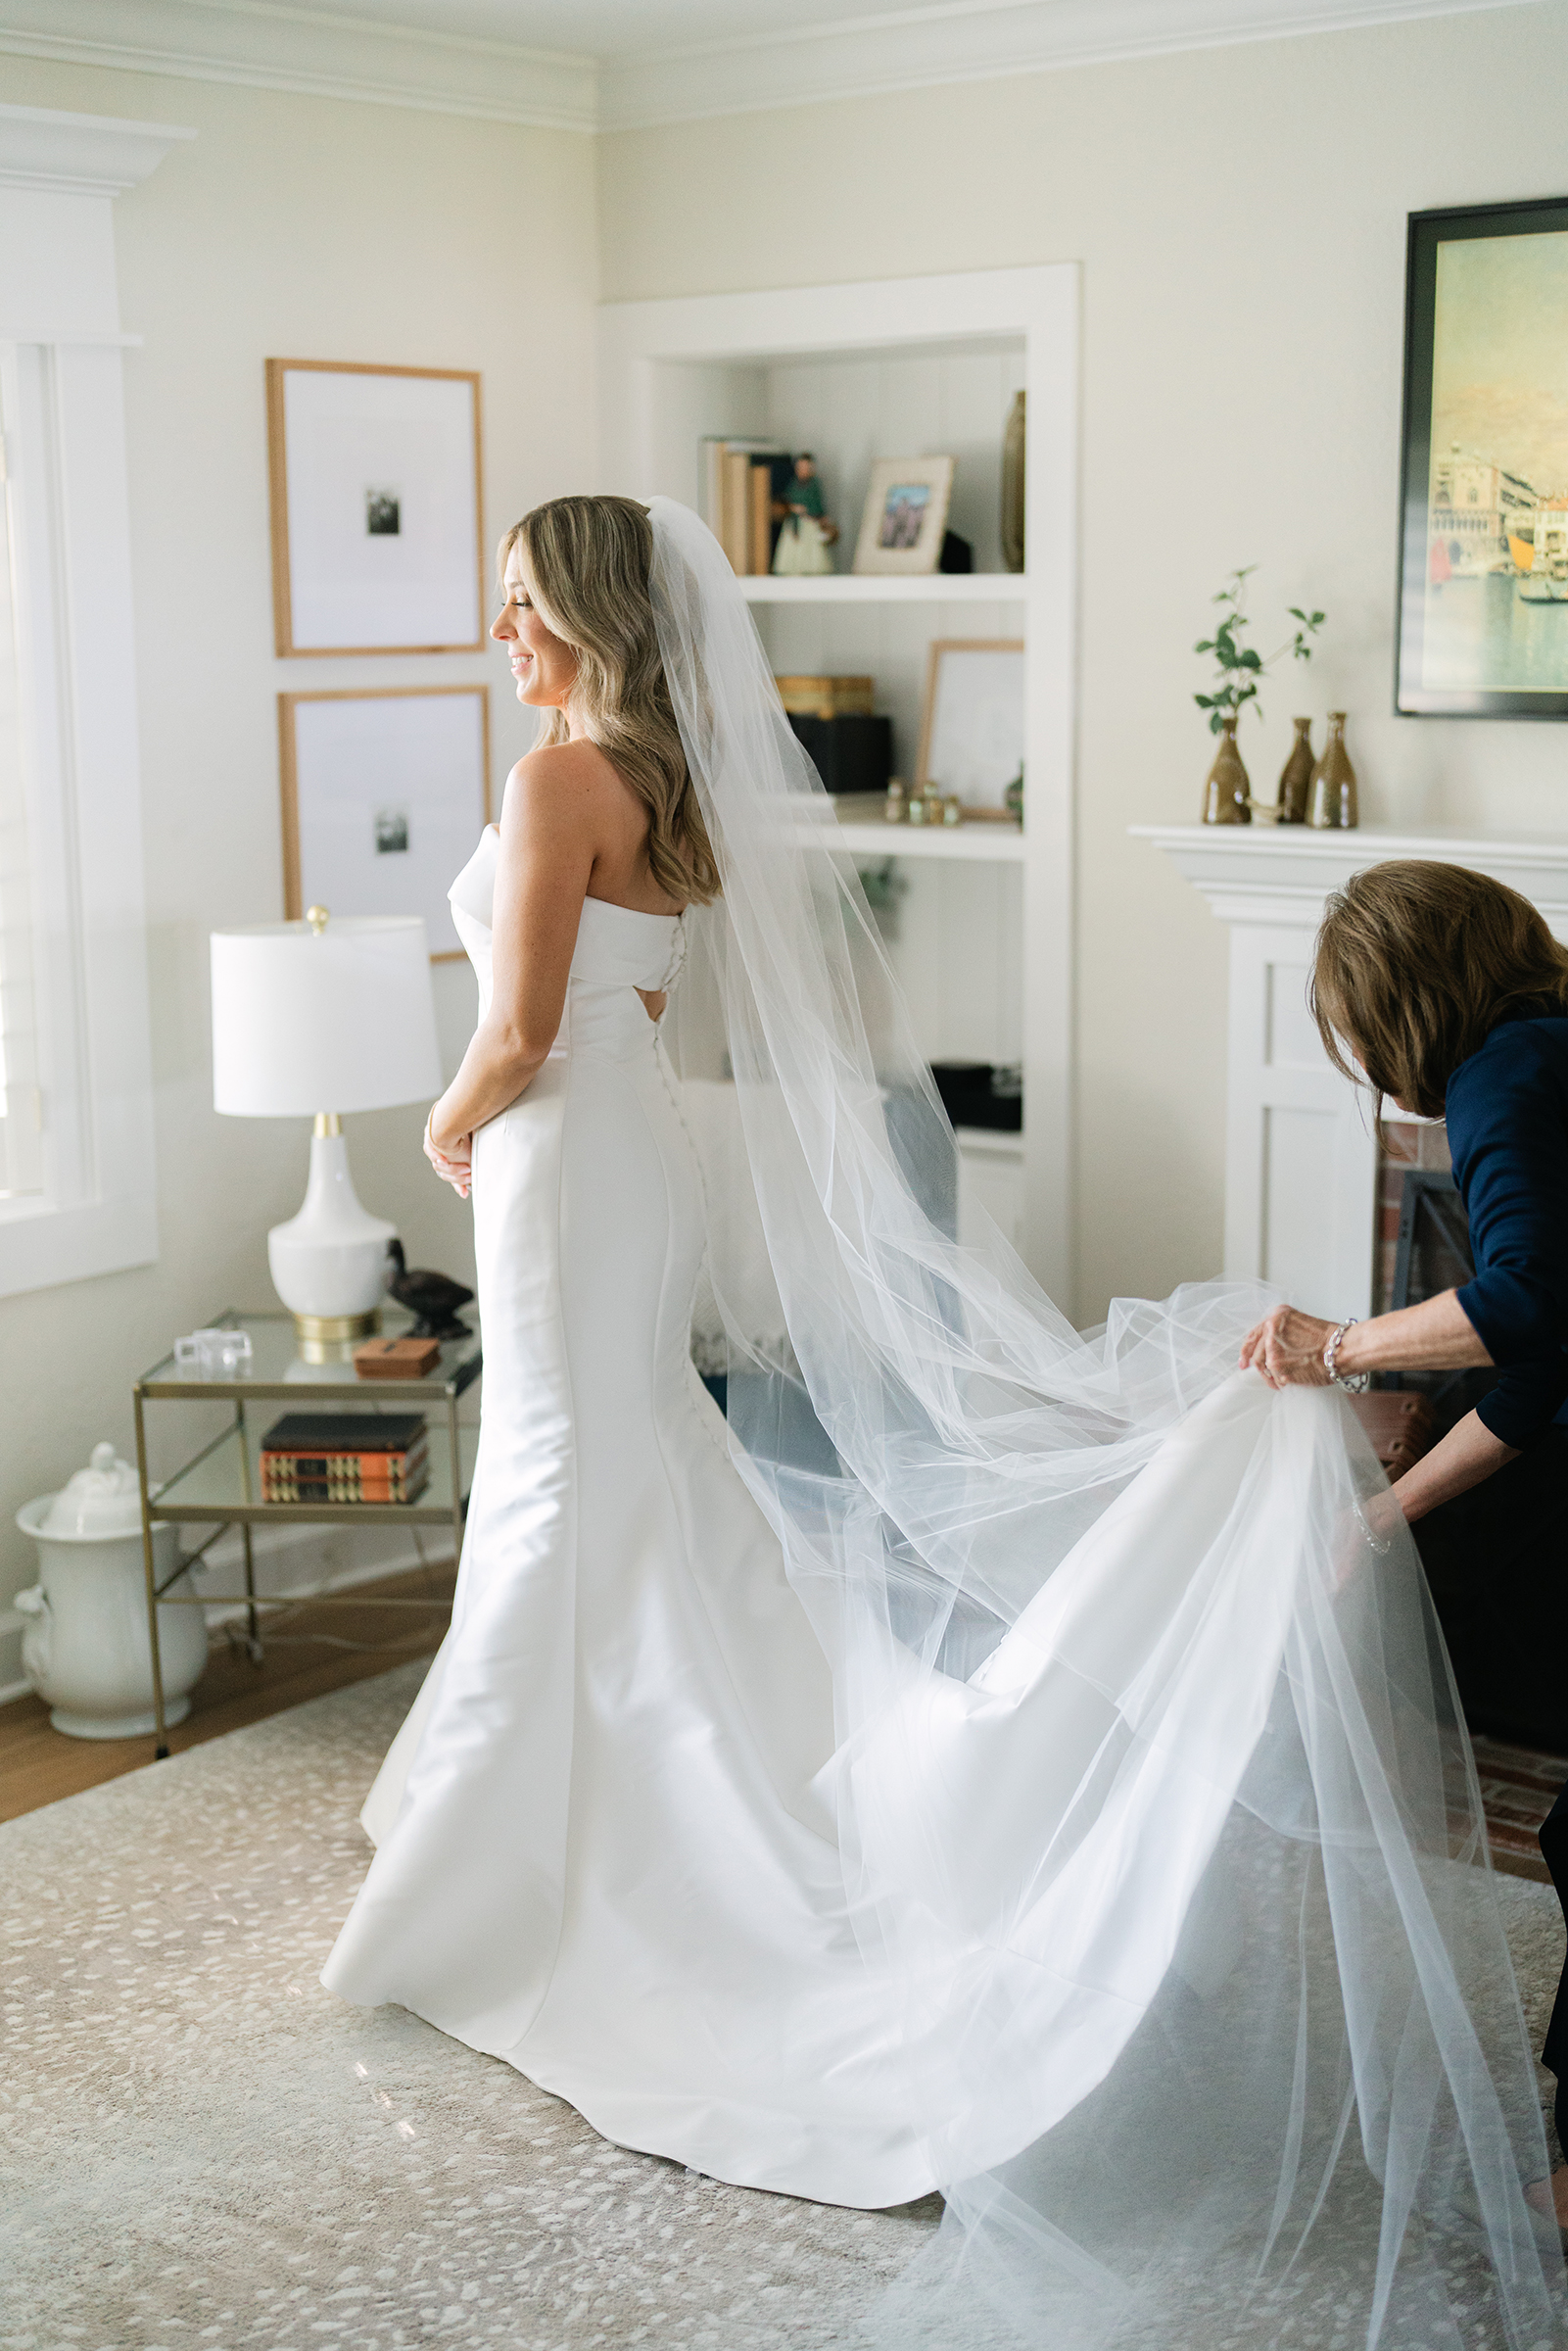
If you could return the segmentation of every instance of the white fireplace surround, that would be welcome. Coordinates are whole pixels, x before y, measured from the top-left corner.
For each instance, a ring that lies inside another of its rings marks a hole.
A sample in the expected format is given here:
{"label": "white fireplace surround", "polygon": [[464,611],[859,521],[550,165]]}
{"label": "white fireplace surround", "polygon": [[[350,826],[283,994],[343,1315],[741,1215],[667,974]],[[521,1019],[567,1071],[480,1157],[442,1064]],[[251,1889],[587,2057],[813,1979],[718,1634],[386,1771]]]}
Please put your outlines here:
{"label": "white fireplace surround", "polygon": [[1327,1060],[1304,1000],[1312,943],[1328,895],[1358,870],[1392,859],[1421,858],[1456,864],[1494,877],[1533,900],[1557,937],[1568,941],[1568,841],[1460,833],[1322,832],[1269,827],[1138,827],[1131,832],[1161,849],[1229,929],[1224,1271],[1232,1276],[1263,1277],[1307,1312],[1337,1318],[1371,1312],[1375,1239],[1377,1154],[1369,1095],[1341,1077]]}

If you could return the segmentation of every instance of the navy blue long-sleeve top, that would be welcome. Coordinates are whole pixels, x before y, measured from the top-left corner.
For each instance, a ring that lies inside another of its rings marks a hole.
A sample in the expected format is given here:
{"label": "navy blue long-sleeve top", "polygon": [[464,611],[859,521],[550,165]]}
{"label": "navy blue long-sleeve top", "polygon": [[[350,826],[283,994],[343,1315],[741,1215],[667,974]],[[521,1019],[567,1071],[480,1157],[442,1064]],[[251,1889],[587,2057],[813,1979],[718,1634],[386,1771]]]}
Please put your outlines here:
{"label": "navy blue long-sleeve top", "polygon": [[1446,1115],[1454,1177],[1468,1216],[1476,1271],[1457,1299],[1502,1375],[1476,1408],[1483,1422],[1502,1443],[1524,1450],[1554,1420],[1568,1425],[1568,1017],[1528,1005],[1498,1022],[1480,1048],[1453,1072],[1447,1086]]}

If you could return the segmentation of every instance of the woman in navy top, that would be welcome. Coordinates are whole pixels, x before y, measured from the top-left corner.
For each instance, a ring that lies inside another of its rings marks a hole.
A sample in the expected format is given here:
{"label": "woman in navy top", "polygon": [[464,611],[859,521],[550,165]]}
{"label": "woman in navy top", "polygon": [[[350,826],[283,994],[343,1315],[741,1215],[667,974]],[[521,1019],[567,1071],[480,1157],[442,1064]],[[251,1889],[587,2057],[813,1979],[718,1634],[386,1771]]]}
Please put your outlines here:
{"label": "woman in navy top", "polygon": [[[1568,1624],[1568,957],[1528,900],[1482,875],[1433,862],[1396,861],[1363,871],[1329,902],[1315,949],[1310,1000],[1327,1052],[1340,1069],[1409,1114],[1446,1118],[1455,1181],[1468,1216],[1476,1274],[1462,1286],[1394,1314],[1336,1325],[1281,1306],[1249,1335],[1240,1359],[1277,1385],[1340,1383],[1369,1371],[1497,1367],[1496,1384],[1366,1514],[1397,1511],[1413,1524],[1471,1725],[1561,1749]],[[1559,2081],[1556,2127],[1568,2152],[1568,1970],[1544,2049]],[[1568,1914],[1568,1791],[1541,1831],[1542,1847]],[[1568,2225],[1568,2164],[1530,2195]]]}

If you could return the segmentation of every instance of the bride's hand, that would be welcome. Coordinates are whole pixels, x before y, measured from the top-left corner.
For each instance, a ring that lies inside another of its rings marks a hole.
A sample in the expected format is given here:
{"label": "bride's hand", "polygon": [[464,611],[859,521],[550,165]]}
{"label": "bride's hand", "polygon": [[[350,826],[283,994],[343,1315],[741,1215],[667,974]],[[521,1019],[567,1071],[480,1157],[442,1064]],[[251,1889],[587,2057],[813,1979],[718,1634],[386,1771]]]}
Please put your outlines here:
{"label": "bride's hand", "polygon": [[1239,1360],[1241,1368],[1255,1367],[1274,1386],[1330,1384],[1322,1354],[1335,1325],[1306,1315],[1287,1305],[1274,1309],[1244,1340]]}
{"label": "bride's hand", "polygon": [[435,1141],[432,1131],[433,1114],[424,1130],[423,1147],[426,1156],[439,1177],[451,1185],[460,1197],[468,1198],[471,1192],[472,1175],[471,1159],[472,1136],[461,1136],[450,1154]]}

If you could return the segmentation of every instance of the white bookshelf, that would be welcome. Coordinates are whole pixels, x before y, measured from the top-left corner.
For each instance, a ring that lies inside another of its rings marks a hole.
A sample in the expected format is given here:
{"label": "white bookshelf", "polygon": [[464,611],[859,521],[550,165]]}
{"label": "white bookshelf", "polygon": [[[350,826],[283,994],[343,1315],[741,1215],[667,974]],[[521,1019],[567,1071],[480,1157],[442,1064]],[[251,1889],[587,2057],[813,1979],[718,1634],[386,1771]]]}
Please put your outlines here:
{"label": "white bookshelf", "polygon": [[[1019,637],[1026,648],[1025,827],[900,828],[863,819],[835,822],[836,840],[867,865],[893,859],[906,886],[885,936],[927,1056],[1023,1062],[1026,1131],[981,1147],[963,1137],[968,1175],[1051,1295],[1071,1314],[1073,1063],[1071,1009],[1078,274],[1075,264],[604,306],[598,314],[602,486],[641,499],[663,493],[698,507],[702,436],[767,436],[783,447],[813,452],[847,564],[873,457],[939,452],[958,458],[949,526],[973,543],[976,572],[910,577],[748,578],[740,581],[776,671],[872,674],[894,727],[896,770],[912,775],[927,648],[931,639]],[[1028,391],[1026,573],[1002,568],[999,522],[1002,435],[1015,390]]]}
{"label": "white bookshelf", "polygon": [[746,600],[758,604],[904,604],[995,602],[1026,602],[1028,585],[1024,574],[974,572],[922,576],[869,577],[846,574],[819,577],[749,576],[739,582]]}

